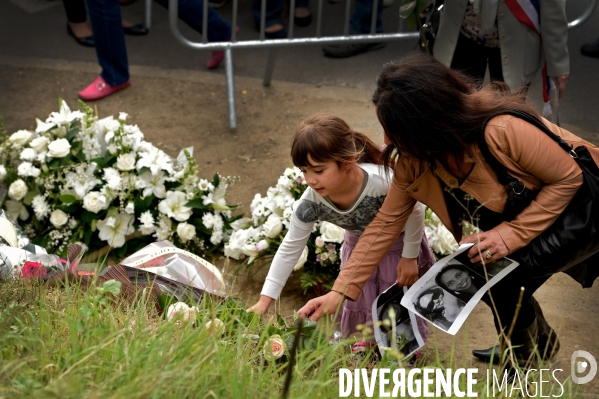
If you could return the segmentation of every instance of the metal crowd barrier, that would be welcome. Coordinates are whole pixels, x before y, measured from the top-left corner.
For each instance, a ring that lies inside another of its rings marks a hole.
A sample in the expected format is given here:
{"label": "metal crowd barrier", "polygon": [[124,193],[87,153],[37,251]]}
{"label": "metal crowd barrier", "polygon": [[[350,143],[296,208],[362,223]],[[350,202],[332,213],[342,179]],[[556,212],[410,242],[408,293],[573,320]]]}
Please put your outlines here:
{"label": "metal crowd barrier", "polygon": [[[208,16],[208,0],[203,0],[203,17],[202,42],[192,42],[183,36],[178,27],[178,0],[169,0],[169,22],[172,33],[176,39],[186,46],[194,49],[207,50],[225,50],[225,72],[229,122],[230,128],[236,128],[237,124],[234,85],[234,77],[232,48],[270,48],[263,83],[264,87],[270,85],[278,48],[283,47],[303,45],[322,45],[351,43],[386,42],[405,39],[416,40],[419,36],[419,32],[402,32],[403,21],[400,17],[397,33],[376,33],[376,17],[378,9],[378,1],[374,1],[372,13],[370,34],[358,35],[349,35],[349,25],[351,9],[353,0],[345,0],[345,21],[343,35],[339,36],[321,36],[323,0],[318,0],[316,16],[316,31],[314,37],[294,38],[294,12],[296,0],[290,0],[289,13],[288,36],[284,39],[274,39],[266,40],[265,33],[266,0],[261,0],[260,40],[237,41],[237,35],[236,31],[239,0],[233,0],[232,19],[232,37],[230,42],[207,42]],[[576,28],[585,22],[594,11],[598,0],[590,0],[585,10],[581,16],[568,24],[568,29]],[[146,0],[146,27],[151,28],[152,0]]]}

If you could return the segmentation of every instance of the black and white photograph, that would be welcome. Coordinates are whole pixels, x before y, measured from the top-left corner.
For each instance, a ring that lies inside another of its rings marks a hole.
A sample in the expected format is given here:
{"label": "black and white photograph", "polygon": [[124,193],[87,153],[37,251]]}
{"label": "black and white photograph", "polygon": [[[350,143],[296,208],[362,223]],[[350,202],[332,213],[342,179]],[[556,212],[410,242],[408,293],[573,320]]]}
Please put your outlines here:
{"label": "black and white photograph", "polygon": [[440,260],[420,279],[408,290],[401,301],[402,305],[446,332],[454,334],[458,331],[478,302],[489,288],[504,277],[518,265],[518,263],[506,258],[487,264],[472,264],[467,255],[467,250],[473,245],[469,244],[460,246],[456,252]]}
{"label": "black and white photograph", "polygon": [[408,287],[400,287],[393,285],[374,300],[372,312],[375,338],[379,350],[382,356],[386,349],[395,347],[408,358],[424,345],[424,341],[418,329],[417,320],[415,314],[400,304],[401,301]]}

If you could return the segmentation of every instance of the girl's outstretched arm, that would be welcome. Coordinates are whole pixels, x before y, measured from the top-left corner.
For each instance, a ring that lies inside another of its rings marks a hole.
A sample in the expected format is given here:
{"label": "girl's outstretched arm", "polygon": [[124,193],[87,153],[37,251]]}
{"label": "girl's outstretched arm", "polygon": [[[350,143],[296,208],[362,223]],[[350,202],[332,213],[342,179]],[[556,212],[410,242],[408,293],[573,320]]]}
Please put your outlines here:
{"label": "girl's outstretched arm", "polygon": [[257,313],[255,314],[261,315],[267,312],[271,303],[274,299],[270,297],[265,295],[261,295],[261,296],[257,303],[256,303],[252,306],[250,308],[246,309],[246,312],[251,313]]}

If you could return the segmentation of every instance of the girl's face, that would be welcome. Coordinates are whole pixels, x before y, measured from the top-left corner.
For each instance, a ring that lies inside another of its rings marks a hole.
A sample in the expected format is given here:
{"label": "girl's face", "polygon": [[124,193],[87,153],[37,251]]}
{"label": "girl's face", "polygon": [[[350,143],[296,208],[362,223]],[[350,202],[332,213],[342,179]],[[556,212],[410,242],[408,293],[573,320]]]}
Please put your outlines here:
{"label": "girl's face", "polygon": [[311,166],[299,167],[308,185],[321,196],[326,197],[336,193],[344,188],[348,180],[347,177],[348,172],[333,161],[328,161],[323,163],[315,162],[308,154],[308,160]]}
{"label": "girl's face", "polygon": [[445,286],[451,290],[458,292],[468,290],[472,284],[471,278],[468,273],[458,269],[448,269],[443,273],[441,277],[441,281]]}

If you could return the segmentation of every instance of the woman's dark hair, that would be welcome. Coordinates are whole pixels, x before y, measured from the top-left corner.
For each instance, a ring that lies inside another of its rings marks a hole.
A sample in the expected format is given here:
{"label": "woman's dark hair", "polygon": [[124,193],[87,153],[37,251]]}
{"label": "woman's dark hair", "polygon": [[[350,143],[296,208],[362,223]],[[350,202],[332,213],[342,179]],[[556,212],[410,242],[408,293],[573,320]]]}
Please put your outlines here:
{"label": "woman's dark hair", "polygon": [[[413,303],[418,312],[425,316],[433,314],[437,314],[442,315],[444,307],[439,308],[434,310],[434,299],[444,294],[442,289],[438,287],[434,287],[426,290],[420,293],[417,297],[416,302]],[[432,298],[428,305],[424,307],[420,304],[420,300],[423,296],[428,294],[432,294]]]}
{"label": "woman's dark hair", "polygon": [[314,162],[321,162],[334,161],[339,165],[350,162],[354,158],[356,162],[383,165],[384,159],[382,149],[364,134],[352,130],[345,121],[340,118],[330,114],[321,113],[310,117],[300,123],[292,140],[291,157],[295,166],[302,167],[311,165],[308,159],[308,154]]}
{"label": "woman's dark hair", "polygon": [[[372,97],[378,118],[392,144],[385,151],[384,159],[388,161],[393,158],[395,150],[399,155],[427,161],[433,170],[438,163],[452,174],[464,173],[463,162],[464,155],[470,152],[470,147],[482,134],[481,129],[485,121],[495,115],[510,110],[522,110],[538,117],[533,106],[526,103],[524,90],[512,93],[504,83],[495,82],[482,88],[478,88],[479,83],[472,80],[462,73],[451,69],[445,66],[431,56],[423,53],[414,53],[399,61],[386,64],[377,79],[377,86]],[[447,161],[452,157],[457,168]]]}
{"label": "woman's dark hair", "polygon": [[446,265],[439,271],[435,277],[435,282],[437,285],[464,302],[468,302],[472,298],[472,294],[457,291],[454,289],[447,287],[442,280],[441,277],[446,271],[451,270],[459,270],[466,273],[470,276],[471,282],[476,288],[478,290],[485,284],[485,280],[471,270],[466,267],[463,264],[457,263]]}

